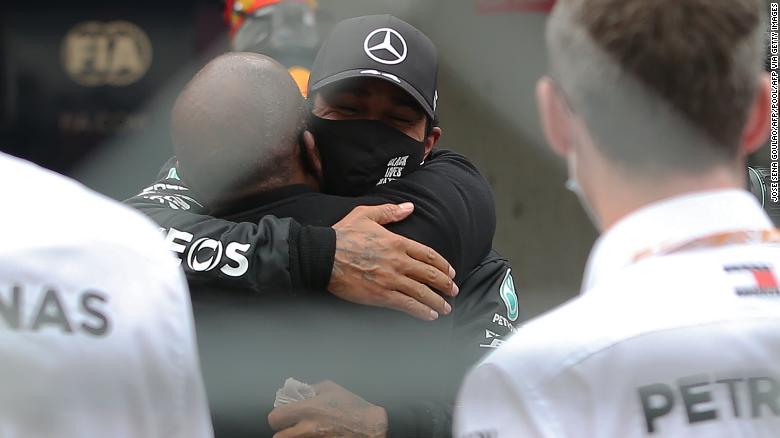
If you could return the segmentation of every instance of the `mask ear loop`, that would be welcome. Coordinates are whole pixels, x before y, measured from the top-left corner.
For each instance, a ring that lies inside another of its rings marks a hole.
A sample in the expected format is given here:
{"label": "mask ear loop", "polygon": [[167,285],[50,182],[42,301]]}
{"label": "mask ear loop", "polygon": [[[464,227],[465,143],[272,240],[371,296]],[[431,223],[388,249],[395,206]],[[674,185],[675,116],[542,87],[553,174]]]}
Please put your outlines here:
{"label": "mask ear loop", "polygon": [[297,139],[300,150],[300,155],[303,162],[304,169],[307,173],[316,177],[317,175],[310,161],[304,138],[304,134],[310,127],[312,117],[315,117],[313,113],[313,96],[307,97],[304,102],[306,115],[304,128],[299,133]]}
{"label": "mask ear loop", "polygon": [[[425,135],[423,141],[424,143],[431,134],[434,127],[438,127],[439,126],[439,122],[438,115],[434,114],[434,118],[432,120],[430,117],[426,116],[427,121]],[[424,157],[421,163],[420,162],[421,165],[425,163],[426,159]]]}
{"label": "mask ear loop", "polygon": [[[564,185],[566,189],[574,194],[578,199],[579,203],[591,222],[597,229],[601,230],[600,222],[597,215],[580,184],[576,173],[577,149],[574,145],[579,141],[572,125],[569,135],[572,143],[571,157],[567,158],[568,176],[567,180]],[[573,117],[576,113],[572,105],[559,82],[553,77],[552,82],[565,106],[565,110]]]}

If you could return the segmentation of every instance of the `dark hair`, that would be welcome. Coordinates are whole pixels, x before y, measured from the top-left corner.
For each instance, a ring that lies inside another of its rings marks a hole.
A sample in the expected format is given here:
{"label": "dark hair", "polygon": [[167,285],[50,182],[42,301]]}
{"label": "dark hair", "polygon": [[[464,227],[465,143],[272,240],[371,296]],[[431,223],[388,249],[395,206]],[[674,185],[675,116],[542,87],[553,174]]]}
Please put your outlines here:
{"label": "dark hair", "polygon": [[440,127],[439,122],[440,124],[439,115],[434,113],[434,117],[435,118],[431,119],[426,116],[427,121],[426,126],[425,137],[427,138],[435,127]]}
{"label": "dark hair", "polygon": [[582,116],[597,144],[607,156],[628,166],[636,167],[639,162],[688,167],[701,166],[735,157],[750,109],[756,95],[763,56],[763,8],[761,0],[559,0],[548,27],[548,41],[554,73],[575,111]]}

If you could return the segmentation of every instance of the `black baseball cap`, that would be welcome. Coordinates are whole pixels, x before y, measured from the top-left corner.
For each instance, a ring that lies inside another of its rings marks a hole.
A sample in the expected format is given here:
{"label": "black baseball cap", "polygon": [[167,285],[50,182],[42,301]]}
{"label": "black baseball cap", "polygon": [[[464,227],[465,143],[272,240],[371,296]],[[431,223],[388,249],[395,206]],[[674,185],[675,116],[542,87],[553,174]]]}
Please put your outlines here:
{"label": "black baseball cap", "polygon": [[338,23],[320,49],[312,67],[308,85],[309,95],[323,87],[341,80],[360,77],[371,77],[386,80],[399,86],[412,96],[422,107],[431,120],[434,119],[438,96],[437,91],[437,80],[438,64],[436,48],[428,37],[405,21],[390,15],[372,15],[348,19]]}

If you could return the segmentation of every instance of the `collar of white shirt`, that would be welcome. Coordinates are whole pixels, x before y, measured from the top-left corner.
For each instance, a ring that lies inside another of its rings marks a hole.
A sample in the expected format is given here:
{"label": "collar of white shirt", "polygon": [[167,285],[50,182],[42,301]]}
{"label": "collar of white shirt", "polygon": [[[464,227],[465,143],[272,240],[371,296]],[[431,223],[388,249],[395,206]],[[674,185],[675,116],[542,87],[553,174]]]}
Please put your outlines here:
{"label": "collar of white shirt", "polygon": [[673,245],[715,234],[730,231],[772,229],[772,223],[755,198],[747,191],[735,189],[690,193],[652,203],[630,214],[619,221],[609,230],[598,239],[589,256],[581,291],[584,293],[610,274],[633,263],[634,257],[641,252],[659,245]]}

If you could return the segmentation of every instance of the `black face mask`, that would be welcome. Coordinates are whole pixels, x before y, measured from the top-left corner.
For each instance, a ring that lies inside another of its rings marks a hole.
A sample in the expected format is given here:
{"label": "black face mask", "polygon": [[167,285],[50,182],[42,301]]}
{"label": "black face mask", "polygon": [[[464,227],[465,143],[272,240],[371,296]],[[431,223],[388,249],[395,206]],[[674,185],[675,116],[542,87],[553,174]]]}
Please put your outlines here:
{"label": "black face mask", "polygon": [[310,122],[309,129],[313,134],[321,157],[323,173],[323,191],[330,194],[345,196],[361,196],[374,187],[405,176],[417,169],[423,160],[424,150],[424,142],[416,141],[400,131],[379,121],[369,120],[330,120],[312,116]]}

